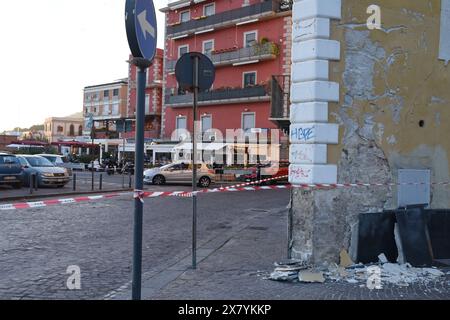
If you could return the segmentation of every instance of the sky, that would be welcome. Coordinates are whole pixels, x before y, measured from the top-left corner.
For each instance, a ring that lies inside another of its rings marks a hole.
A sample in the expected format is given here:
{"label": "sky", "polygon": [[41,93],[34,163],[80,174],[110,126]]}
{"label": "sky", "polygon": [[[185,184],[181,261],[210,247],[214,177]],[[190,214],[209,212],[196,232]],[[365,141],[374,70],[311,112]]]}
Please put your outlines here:
{"label": "sky", "polygon": [[[127,41],[124,22],[125,0],[23,0],[19,1],[0,1],[0,88],[1,92],[0,109],[0,132],[18,127],[26,128],[36,124],[43,124],[46,118],[70,115],[82,111],[83,105],[83,88],[86,86],[111,82],[128,76],[128,67],[126,61],[130,52]],[[164,35],[164,15],[157,10],[167,4],[167,0],[154,0],[158,18],[158,47],[163,49]]]}

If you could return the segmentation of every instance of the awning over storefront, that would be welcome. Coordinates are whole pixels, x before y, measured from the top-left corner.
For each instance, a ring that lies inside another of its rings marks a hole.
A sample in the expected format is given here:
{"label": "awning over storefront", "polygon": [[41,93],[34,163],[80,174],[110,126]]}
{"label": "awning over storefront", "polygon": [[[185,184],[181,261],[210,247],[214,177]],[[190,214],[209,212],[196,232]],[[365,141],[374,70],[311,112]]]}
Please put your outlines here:
{"label": "awning over storefront", "polygon": [[40,146],[46,146],[50,145],[46,142],[39,141],[27,140],[22,140],[20,141],[16,141],[11,144],[12,145],[30,146],[35,146],[33,147]]}
{"label": "awning over storefront", "polygon": [[40,148],[44,149],[45,147],[42,145],[35,145],[17,144],[9,144],[11,145],[7,145],[6,148],[14,149],[18,149],[35,148]]}
{"label": "awning over storefront", "polygon": [[57,146],[71,147],[86,148],[93,148],[98,147],[98,145],[87,143],[75,141],[68,141],[66,142],[53,142],[52,145]]}

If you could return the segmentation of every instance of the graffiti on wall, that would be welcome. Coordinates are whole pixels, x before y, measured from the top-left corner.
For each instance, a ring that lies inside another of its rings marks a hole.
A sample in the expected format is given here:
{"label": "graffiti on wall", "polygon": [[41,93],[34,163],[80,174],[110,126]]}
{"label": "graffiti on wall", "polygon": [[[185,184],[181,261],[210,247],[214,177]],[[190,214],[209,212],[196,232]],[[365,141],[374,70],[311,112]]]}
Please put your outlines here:
{"label": "graffiti on wall", "polygon": [[299,181],[297,180],[309,179],[312,175],[312,169],[308,169],[300,167],[294,167],[290,169],[290,177],[294,180]]}
{"label": "graffiti on wall", "polygon": [[315,126],[311,126],[307,127],[304,127],[292,128],[291,133],[291,140],[294,141],[307,142],[311,142],[315,137]]}

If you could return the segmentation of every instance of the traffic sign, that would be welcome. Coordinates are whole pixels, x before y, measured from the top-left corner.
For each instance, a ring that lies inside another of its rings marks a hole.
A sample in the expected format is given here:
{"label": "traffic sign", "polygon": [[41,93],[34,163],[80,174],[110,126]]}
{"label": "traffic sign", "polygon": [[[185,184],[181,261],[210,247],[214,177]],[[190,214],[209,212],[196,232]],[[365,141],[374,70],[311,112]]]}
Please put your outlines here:
{"label": "traffic sign", "polygon": [[188,91],[193,92],[194,86],[194,73],[195,59],[198,58],[198,86],[199,92],[203,92],[209,90],[213,84],[215,79],[215,68],[212,62],[208,57],[203,54],[197,52],[193,52],[184,54],[177,62],[175,70],[176,78],[181,88]]}
{"label": "traffic sign", "polygon": [[126,0],[126,6],[125,15],[126,29],[128,41],[133,57],[138,58],[142,58],[151,61],[153,60],[156,53],[157,41],[157,23],[155,9],[153,0]]}
{"label": "traffic sign", "polygon": [[94,117],[92,113],[90,113],[87,117],[85,124],[86,131],[87,130],[91,130],[93,128],[94,122]]}
{"label": "traffic sign", "polygon": [[143,182],[144,162],[144,151],[145,109],[145,96],[146,78],[147,74],[146,70],[151,64],[156,54],[157,38],[157,24],[154,4],[152,0],[126,0],[125,14],[126,30],[129,44],[133,57],[130,62],[138,67],[137,82],[136,135],[135,150],[135,199],[133,243],[133,261],[132,300],[141,300],[142,278],[142,259],[143,227],[143,200],[141,195],[144,186]]}

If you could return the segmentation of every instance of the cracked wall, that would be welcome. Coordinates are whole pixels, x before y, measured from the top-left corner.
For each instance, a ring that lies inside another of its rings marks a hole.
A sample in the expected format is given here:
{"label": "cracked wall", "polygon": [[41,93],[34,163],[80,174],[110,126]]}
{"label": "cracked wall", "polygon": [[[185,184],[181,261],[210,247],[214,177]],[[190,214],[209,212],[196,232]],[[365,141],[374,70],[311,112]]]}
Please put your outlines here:
{"label": "cracked wall", "polygon": [[[433,182],[449,181],[450,125],[450,66],[438,59],[440,32],[440,0],[424,0],[418,1],[398,0],[394,1],[382,0],[376,2],[382,9],[382,30],[368,30],[366,9],[374,1],[358,0],[342,0],[342,20],[332,23],[332,38],[341,42],[341,60],[330,64],[330,80],[340,82],[340,103],[330,103],[330,121],[340,123],[340,145],[329,147],[328,162],[338,165],[338,183],[368,182],[375,183],[396,182],[398,169],[431,169]],[[311,262],[337,261],[341,248],[349,248],[352,234],[351,230],[357,221],[357,214],[364,212],[375,212],[396,207],[397,188],[383,187],[308,191],[294,191],[294,237],[292,247],[293,257],[302,258],[306,255]],[[433,186],[431,208],[450,208],[450,188],[446,186]],[[311,226],[305,234],[304,226]]]}

